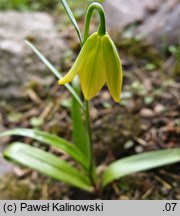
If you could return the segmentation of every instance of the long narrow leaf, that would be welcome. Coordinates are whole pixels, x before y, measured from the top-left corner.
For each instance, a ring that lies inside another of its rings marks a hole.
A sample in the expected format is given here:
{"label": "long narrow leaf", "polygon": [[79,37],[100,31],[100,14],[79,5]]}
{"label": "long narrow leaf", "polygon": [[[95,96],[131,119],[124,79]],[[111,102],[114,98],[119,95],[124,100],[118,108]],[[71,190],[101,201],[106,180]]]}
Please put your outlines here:
{"label": "long narrow leaf", "polygon": [[29,137],[36,140],[47,144],[53,146],[57,148],[61,151],[66,153],[69,155],[87,169],[88,167],[88,160],[76,146],[61,138],[54,135],[36,130],[20,128],[15,129],[9,130],[0,134],[0,137],[9,135],[13,135],[20,136]]}
{"label": "long narrow leaf", "polygon": [[87,176],[83,175],[76,169],[66,162],[55,156],[51,154],[31,146],[29,146],[23,143],[15,142],[17,143],[13,143],[5,150],[4,155],[5,158],[16,162],[29,167],[54,178],[54,179],[63,181],[72,185],[80,188],[84,190],[91,191],[91,188],[89,180]]}
{"label": "long narrow leaf", "polygon": [[[27,44],[35,53],[44,63],[53,73],[59,80],[60,78],[61,80],[62,76],[58,70],[57,72],[57,69],[48,61],[46,57],[44,57],[42,53],[40,53],[34,45],[28,41],[25,41]],[[70,84],[65,84],[65,86],[71,94],[77,101],[83,108],[83,104],[81,100],[74,90]]]}
{"label": "long narrow leaf", "polygon": [[[89,161],[90,155],[90,145],[89,138],[86,127],[85,126],[83,119],[82,109],[74,98],[73,99],[72,101],[71,112],[73,127],[73,141],[76,146],[82,151]],[[74,90],[78,93],[76,94],[80,94],[79,80],[74,80],[73,84]]]}
{"label": "long narrow leaf", "polygon": [[72,23],[76,31],[80,41],[80,42],[82,46],[82,38],[80,30],[77,23],[71,10],[69,6],[70,5],[68,5],[66,0],[60,0],[60,1],[62,4],[64,8]]}
{"label": "long narrow leaf", "polygon": [[180,148],[173,148],[175,149],[161,150],[144,153],[133,156],[127,157],[116,161],[109,165],[105,171],[103,179],[103,186],[105,186],[114,180],[118,179],[119,178],[133,173],[143,171],[162,166],[178,162],[180,162]]}

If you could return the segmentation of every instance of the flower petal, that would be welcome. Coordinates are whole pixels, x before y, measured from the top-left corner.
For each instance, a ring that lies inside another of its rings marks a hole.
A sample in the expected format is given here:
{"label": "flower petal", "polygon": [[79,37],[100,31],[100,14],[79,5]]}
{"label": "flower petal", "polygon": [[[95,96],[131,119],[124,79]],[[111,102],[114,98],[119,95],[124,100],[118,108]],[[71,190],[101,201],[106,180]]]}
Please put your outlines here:
{"label": "flower petal", "polygon": [[105,83],[106,78],[105,71],[105,63],[104,59],[102,46],[101,41],[101,36],[98,37],[97,42],[92,52],[89,54],[87,59],[83,66],[80,70],[79,74],[80,78],[80,82],[82,90],[83,93],[86,100],[89,100],[95,96],[100,90]]}
{"label": "flower petal", "polygon": [[98,37],[97,33],[95,33],[91,35],[88,39],[84,45],[75,62],[72,67],[67,74],[63,78],[59,80],[58,84],[62,85],[66,83],[71,82],[78,73],[80,69],[80,68],[86,60],[88,57],[89,53],[93,50],[95,45],[97,41],[97,37]]}
{"label": "flower petal", "polygon": [[106,79],[108,88],[112,97],[113,97],[114,101],[119,102],[120,100],[120,96],[122,85],[122,75],[123,77],[121,61],[118,54],[117,50],[113,42],[107,33],[102,39],[103,43],[104,57],[106,60]]}

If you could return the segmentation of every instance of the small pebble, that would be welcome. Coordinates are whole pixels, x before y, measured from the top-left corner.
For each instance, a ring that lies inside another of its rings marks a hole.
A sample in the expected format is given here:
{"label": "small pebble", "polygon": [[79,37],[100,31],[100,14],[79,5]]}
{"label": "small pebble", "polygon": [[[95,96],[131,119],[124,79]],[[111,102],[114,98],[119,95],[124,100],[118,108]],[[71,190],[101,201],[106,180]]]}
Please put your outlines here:
{"label": "small pebble", "polygon": [[142,153],[144,149],[142,146],[136,146],[135,148],[135,152],[138,153]]}
{"label": "small pebble", "polygon": [[121,195],[119,198],[119,200],[129,200],[130,198],[129,197],[125,195]]}
{"label": "small pebble", "polygon": [[155,116],[155,114],[153,110],[147,108],[143,108],[140,113],[141,116],[145,118],[150,118]]}
{"label": "small pebble", "polygon": [[161,114],[165,109],[165,107],[161,104],[157,104],[154,108],[154,112],[157,114]]}

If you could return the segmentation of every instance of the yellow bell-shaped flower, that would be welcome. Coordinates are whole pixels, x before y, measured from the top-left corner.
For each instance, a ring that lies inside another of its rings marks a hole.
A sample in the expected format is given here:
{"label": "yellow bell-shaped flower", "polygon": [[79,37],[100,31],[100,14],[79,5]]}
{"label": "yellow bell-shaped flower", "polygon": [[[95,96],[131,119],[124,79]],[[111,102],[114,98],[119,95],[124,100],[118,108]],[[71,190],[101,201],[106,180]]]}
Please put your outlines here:
{"label": "yellow bell-shaped flower", "polygon": [[100,35],[96,32],[89,37],[85,43],[80,53],[72,67],[65,77],[61,79],[58,83],[62,85],[72,81],[77,74],[79,75],[82,91],[86,100],[90,100],[92,98],[98,93],[105,83],[107,83],[108,88],[112,97],[116,102],[120,102],[120,95],[122,84],[122,67],[120,59],[117,51],[115,46],[113,42],[107,33],[104,35]]}

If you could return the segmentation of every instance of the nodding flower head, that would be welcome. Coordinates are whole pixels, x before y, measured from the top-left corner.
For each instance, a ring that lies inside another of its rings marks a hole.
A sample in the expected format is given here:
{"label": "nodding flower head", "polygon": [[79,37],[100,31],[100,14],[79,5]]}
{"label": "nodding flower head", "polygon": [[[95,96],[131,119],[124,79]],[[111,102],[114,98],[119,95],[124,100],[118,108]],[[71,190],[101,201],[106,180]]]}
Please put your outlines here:
{"label": "nodding flower head", "polygon": [[121,101],[120,100],[120,96],[122,84],[122,67],[120,59],[118,53],[114,44],[110,37],[107,33],[105,35],[101,35],[96,32],[89,37],[85,43],[76,60],[72,67],[66,75],[66,76],[61,79],[58,83],[62,85],[72,81],[77,74],[79,75],[82,91],[86,100],[89,100],[95,96],[101,89],[106,82],[112,98],[117,102]]}

